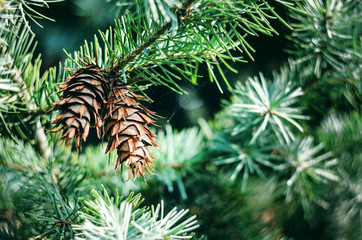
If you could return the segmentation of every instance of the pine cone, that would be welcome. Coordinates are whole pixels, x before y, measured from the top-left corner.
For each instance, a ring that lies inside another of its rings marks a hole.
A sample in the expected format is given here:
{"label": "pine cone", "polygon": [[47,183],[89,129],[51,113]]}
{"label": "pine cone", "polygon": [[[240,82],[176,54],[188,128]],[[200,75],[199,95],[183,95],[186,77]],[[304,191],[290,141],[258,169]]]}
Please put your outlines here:
{"label": "pine cone", "polygon": [[81,145],[81,140],[86,141],[90,127],[95,126],[97,130],[97,134],[100,139],[101,133],[102,119],[101,112],[107,101],[110,89],[109,82],[100,72],[100,68],[94,65],[89,65],[86,67],[80,68],[72,75],[67,78],[67,84],[60,86],[61,90],[63,93],[60,100],[55,103],[55,107],[61,110],[61,114],[53,121],[54,127],[50,132],[57,132],[63,129],[63,133],[61,139],[65,141],[66,145],[69,145],[71,139],[75,137],[75,143],[77,150]]}
{"label": "pine cone", "polygon": [[149,129],[147,125],[156,121],[152,118],[154,113],[150,111],[139,103],[138,100],[143,100],[146,98],[134,93],[124,85],[114,87],[110,96],[105,117],[105,133],[110,136],[110,139],[107,146],[106,153],[117,149],[117,161],[115,169],[118,169],[121,164],[125,163],[126,166],[130,167],[129,172],[129,179],[132,172],[135,178],[140,174],[144,178],[145,173],[144,168],[150,173],[147,165],[152,162],[153,157],[147,148],[147,146],[152,146],[157,147],[157,145],[153,139],[155,136]]}

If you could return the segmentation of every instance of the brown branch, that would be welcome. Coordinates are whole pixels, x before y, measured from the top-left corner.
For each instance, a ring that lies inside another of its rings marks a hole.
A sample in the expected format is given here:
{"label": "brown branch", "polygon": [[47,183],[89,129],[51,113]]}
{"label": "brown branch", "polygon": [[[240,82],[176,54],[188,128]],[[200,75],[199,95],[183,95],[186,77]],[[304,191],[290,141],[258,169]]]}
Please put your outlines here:
{"label": "brown branch", "polygon": [[154,35],[150,37],[147,41],[142,44],[136,49],[131,53],[122,59],[109,70],[109,72],[115,72],[119,70],[119,69],[123,67],[134,59],[138,55],[144,51],[144,49],[148,48],[150,46],[164,33],[171,27],[171,22],[168,22],[164,25],[154,33]]}

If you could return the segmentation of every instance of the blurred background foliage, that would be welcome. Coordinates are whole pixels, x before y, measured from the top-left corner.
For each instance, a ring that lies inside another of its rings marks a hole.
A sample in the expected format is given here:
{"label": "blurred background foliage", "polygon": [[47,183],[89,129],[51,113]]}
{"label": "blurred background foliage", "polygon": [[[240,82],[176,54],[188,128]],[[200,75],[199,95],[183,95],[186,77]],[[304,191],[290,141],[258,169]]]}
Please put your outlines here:
{"label": "blurred background foliage", "polygon": [[[127,181],[128,171],[114,172],[114,156],[105,155],[103,146],[92,131],[87,144],[79,155],[55,140],[60,136],[52,133],[49,142],[53,157],[44,163],[30,143],[4,137],[0,138],[0,173],[3,180],[0,184],[0,239],[25,239],[37,235],[41,239],[67,239],[87,236],[91,239],[99,234],[107,235],[109,229],[119,227],[123,219],[135,219],[136,224],[128,228],[133,239],[137,239],[133,232],[150,222],[161,222],[153,212],[175,213],[174,207],[189,209],[192,214],[197,216],[199,227],[190,219],[187,227],[205,239],[360,239],[362,232],[361,194],[362,158],[361,78],[361,2],[350,0],[336,1],[309,0],[301,1],[307,13],[298,12],[291,14],[286,7],[276,4],[275,11],[293,27],[294,32],[275,19],[270,22],[280,35],[251,37],[254,61],[243,64],[230,62],[231,67],[237,69],[238,74],[224,68],[225,75],[233,89],[222,94],[216,85],[205,77],[196,85],[183,81],[180,86],[189,93],[180,95],[163,86],[151,87],[145,92],[153,101],[146,106],[161,116],[155,129],[160,150],[151,149],[156,161],[152,164],[154,175],[147,175],[147,185],[143,180]],[[68,59],[63,50],[73,52],[100,30],[105,31],[122,12],[115,11],[115,6],[123,1],[70,0],[54,3],[48,8],[35,8],[42,14],[56,21],[37,20],[43,27],[31,22],[37,45],[34,56],[41,52],[42,65],[36,65],[42,72]],[[207,66],[200,66],[198,75],[208,76]],[[157,211],[143,208],[163,201]],[[122,209],[119,215],[112,215],[114,209]],[[141,193],[145,198],[132,194],[127,198],[131,192]],[[227,90],[226,83],[220,82],[222,89]],[[170,229],[163,228],[158,230],[170,233]],[[42,124],[49,124],[44,118]],[[241,53],[231,51],[236,56]]]}

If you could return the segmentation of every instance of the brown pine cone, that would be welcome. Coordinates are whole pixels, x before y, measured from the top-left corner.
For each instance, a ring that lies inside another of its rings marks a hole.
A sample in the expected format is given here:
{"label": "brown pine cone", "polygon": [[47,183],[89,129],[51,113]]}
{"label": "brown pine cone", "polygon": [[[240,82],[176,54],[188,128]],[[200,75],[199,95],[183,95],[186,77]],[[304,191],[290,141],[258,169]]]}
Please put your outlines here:
{"label": "brown pine cone", "polygon": [[121,164],[125,163],[126,166],[130,167],[129,172],[129,179],[132,172],[135,178],[140,174],[144,178],[145,173],[144,168],[150,173],[148,166],[154,158],[146,147],[151,146],[158,147],[153,139],[155,136],[148,128],[148,123],[154,123],[153,113],[139,103],[138,100],[143,100],[146,98],[134,93],[124,85],[113,87],[110,97],[108,101],[108,105],[105,116],[105,133],[110,136],[110,139],[107,146],[106,153],[117,149],[117,162],[115,168],[118,169]]}
{"label": "brown pine cone", "polygon": [[60,100],[55,103],[55,108],[60,109],[61,113],[52,123],[56,125],[50,132],[57,132],[63,129],[63,133],[61,139],[65,141],[66,145],[69,145],[71,139],[75,138],[75,143],[77,150],[81,147],[81,140],[86,141],[90,127],[95,126],[97,130],[97,134],[99,138],[101,137],[102,115],[101,117],[102,110],[107,102],[110,89],[109,82],[102,73],[99,67],[93,65],[89,65],[83,68],[80,68],[72,75],[68,77],[65,85],[60,86],[62,94]]}

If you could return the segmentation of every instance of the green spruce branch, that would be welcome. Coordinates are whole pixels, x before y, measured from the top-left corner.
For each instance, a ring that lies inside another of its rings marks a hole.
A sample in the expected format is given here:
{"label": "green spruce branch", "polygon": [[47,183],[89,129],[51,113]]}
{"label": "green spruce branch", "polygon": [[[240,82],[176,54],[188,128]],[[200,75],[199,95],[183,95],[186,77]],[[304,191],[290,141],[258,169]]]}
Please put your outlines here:
{"label": "green spruce branch", "polygon": [[150,46],[163,34],[171,27],[171,23],[169,22],[160,27],[151,37],[150,35],[149,39],[146,42],[142,43],[138,48],[133,51],[128,55],[122,59],[112,67],[109,71],[112,72],[117,72],[123,67],[134,59],[135,59],[137,55],[138,55],[148,48]]}
{"label": "green spruce branch", "polygon": [[[233,1],[223,4],[213,0],[204,1],[187,1],[177,8],[168,8],[167,13],[177,16],[177,21],[170,20],[162,9],[162,4],[145,4],[149,1],[144,1],[145,5],[152,9],[148,9],[138,2],[124,15],[107,32],[100,32],[103,47],[96,35],[93,42],[85,42],[84,46],[72,56],[68,53],[67,54],[77,67],[82,67],[86,62],[97,64],[103,69],[107,69],[127,84],[144,81],[157,85],[165,85],[178,92],[183,92],[175,79],[182,80],[175,71],[187,80],[197,84],[195,76],[199,62],[207,65],[211,81],[215,81],[221,91],[221,86],[217,79],[213,69],[214,65],[229,88],[231,88],[224,74],[220,64],[224,65],[232,71],[237,71],[229,65],[228,61],[246,61],[239,57],[235,57],[231,51],[238,51],[246,54],[252,59],[250,52],[255,51],[246,40],[246,36],[258,36],[259,33],[269,35],[276,33],[268,19],[281,19],[272,8],[265,2],[257,4],[252,1],[241,2]],[[162,13],[158,18],[158,22],[144,14],[158,8]],[[174,6],[180,4],[168,4]],[[271,15],[266,14],[270,11]]]}

